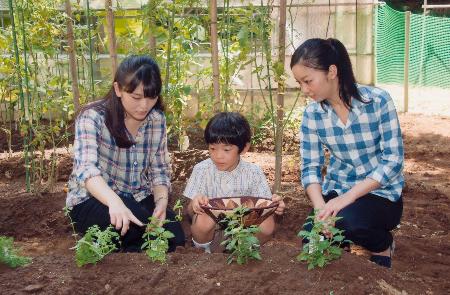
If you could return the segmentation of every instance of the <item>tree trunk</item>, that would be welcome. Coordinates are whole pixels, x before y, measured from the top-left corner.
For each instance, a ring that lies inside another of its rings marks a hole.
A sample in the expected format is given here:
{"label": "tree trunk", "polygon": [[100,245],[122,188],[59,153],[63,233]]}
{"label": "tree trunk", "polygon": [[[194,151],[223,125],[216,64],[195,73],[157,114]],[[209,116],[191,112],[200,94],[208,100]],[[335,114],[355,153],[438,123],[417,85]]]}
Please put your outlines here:
{"label": "tree trunk", "polygon": [[217,22],[217,0],[210,0],[210,12],[211,22],[210,26],[211,42],[211,55],[213,70],[213,91],[215,100],[214,105],[214,111],[220,111],[221,106],[220,93],[220,83],[219,78],[220,80],[219,65],[218,45]]}
{"label": "tree trunk", "polygon": [[79,110],[80,106],[80,95],[78,83],[77,67],[76,58],[76,53],[74,41],[73,23],[72,22],[73,17],[70,0],[65,0],[65,6],[67,17],[66,21],[67,31],[68,51],[70,72],[72,83],[73,100],[75,112]]}
{"label": "tree trunk", "polygon": [[118,66],[117,55],[116,44],[115,27],[114,14],[112,8],[112,0],[105,0],[106,19],[107,23],[107,29],[109,42],[109,51],[112,64],[112,67],[113,75],[115,75]]}
{"label": "tree trunk", "polygon": [[[284,75],[278,77],[277,109],[277,117],[275,145],[275,176],[274,193],[278,193],[280,191],[281,185],[282,155],[283,137],[284,100],[285,82]],[[285,30],[286,22],[286,0],[280,0],[279,15],[279,39],[278,62],[284,69],[285,61],[285,36],[286,28]]]}

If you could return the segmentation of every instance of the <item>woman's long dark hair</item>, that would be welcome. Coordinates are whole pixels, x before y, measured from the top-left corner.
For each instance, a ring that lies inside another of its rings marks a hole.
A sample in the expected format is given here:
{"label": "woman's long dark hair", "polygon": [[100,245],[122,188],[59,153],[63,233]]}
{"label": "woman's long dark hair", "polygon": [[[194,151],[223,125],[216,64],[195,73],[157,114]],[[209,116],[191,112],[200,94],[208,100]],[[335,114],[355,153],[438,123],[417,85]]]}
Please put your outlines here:
{"label": "woman's long dark hair", "polygon": [[339,40],[331,38],[327,39],[314,38],[307,40],[296,49],[292,57],[290,65],[291,69],[297,64],[300,64],[304,66],[326,72],[328,72],[331,65],[335,65],[337,69],[337,74],[339,81],[339,95],[344,104],[347,108],[351,109],[351,97],[352,97],[362,102],[364,102],[357,88],[350,58],[344,45]]}
{"label": "woman's long dark hair", "polygon": [[[152,99],[158,99],[153,109],[164,111],[164,107],[161,94],[162,84],[159,67],[153,59],[148,56],[142,55],[135,55],[127,57],[123,60],[118,68],[113,81],[118,83],[120,89],[128,93],[132,93],[142,82],[144,94],[144,97],[148,97]],[[83,111],[91,108],[105,112],[105,124],[114,139],[117,146],[121,148],[129,148],[133,143],[127,132],[125,124],[125,111],[120,98],[116,95],[113,84],[109,91],[102,99],[87,106]]]}

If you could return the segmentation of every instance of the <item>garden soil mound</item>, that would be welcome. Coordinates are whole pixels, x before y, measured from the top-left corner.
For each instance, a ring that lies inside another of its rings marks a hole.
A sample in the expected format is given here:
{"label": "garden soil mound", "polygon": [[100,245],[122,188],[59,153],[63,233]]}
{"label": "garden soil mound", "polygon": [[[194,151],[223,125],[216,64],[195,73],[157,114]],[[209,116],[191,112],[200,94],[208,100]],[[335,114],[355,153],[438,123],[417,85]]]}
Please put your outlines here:
{"label": "garden soil mound", "polygon": [[[298,181],[298,155],[287,155],[284,159],[282,190],[287,204],[286,214],[278,220],[279,226],[274,239],[261,248],[263,261],[252,261],[246,265],[226,264],[226,253],[203,254],[188,245],[168,255],[168,262],[164,265],[150,262],[143,253],[114,253],[97,264],[78,268],[74,261],[74,240],[70,225],[62,210],[65,200],[64,185],[71,167],[70,154],[61,154],[58,169],[59,180],[53,193],[26,193],[22,162],[17,157],[7,158],[1,155],[0,162],[0,235],[12,236],[23,253],[33,258],[32,263],[22,268],[12,269],[0,264],[0,294],[247,294],[446,294],[450,288],[448,277],[450,266],[449,208],[450,186],[450,118],[413,115],[400,115],[405,145],[405,168],[406,186],[404,192],[404,212],[401,225],[395,232],[396,248],[392,270],[381,268],[368,261],[364,251],[345,252],[342,258],[321,269],[308,271],[305,264],[295,261],[300,249],[300,241],[296,236],[310,209],[310,205]],[[204,158],[206,153],[195,151],[191,157],[178,153],[174,153],[175,168],[179,176],[173,183],[172,201],[180,196],[193,163]],[[271,183],[274,175],[273,155],[269,153],[250,153],[244,158],[261,165]],[[189,236],[188,226],[185,222],[184,226]]]}

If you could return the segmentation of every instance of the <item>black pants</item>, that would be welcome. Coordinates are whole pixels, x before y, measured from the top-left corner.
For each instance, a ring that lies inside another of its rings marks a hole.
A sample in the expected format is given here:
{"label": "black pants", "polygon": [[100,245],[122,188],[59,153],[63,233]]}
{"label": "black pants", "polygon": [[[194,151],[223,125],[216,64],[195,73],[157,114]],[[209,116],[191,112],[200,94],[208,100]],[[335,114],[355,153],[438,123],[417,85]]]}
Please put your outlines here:
{"label": "black pants", "polygon": [[[84,235],[88,228],[93,225],[98,225],[102,231],[107,228],[110,224],[109,208],[100,202],[96,198],[92,197],[87,200],[73,207],[70,213],[76,231],[81,234]],[[145,224],[148,223],[148,219],[153,213],[155,206],[153,196],[151,195],[139,202],[132,198],[121,197],[122,201],[141,222]],[[121,237],[122,250],[126,252],[139,252],[144,240],[141,238],[145,231],[145,226],[141,227],[131,222],[130,227],[126,234]],[[175,220],[175,213],[169,209],[166,212],[166,219],[173,221],[164,225],[164,229],[171,231],[176,237],[169,239],[169,252],[174,251],[176,247],[185,245],[185,236],[180,223]]]}
{"label": "black pants", "polygon": [[[356,244],[361,246],[372,252],[381,252],[389,248],[393,240],[391,232],[400,222],[403,209],[402,197],[396,202],[392,202],[385,198],[371,194],[367,194],[341,210],[336,217],[343,217],[337,221],[335,227],[344,231],[345,238]],[[328,195],[323,196],[326,203],[339,195],[335,191],[331,191]],[[304,227],[304,230],[311,231],[312,225],[310,224]]]}

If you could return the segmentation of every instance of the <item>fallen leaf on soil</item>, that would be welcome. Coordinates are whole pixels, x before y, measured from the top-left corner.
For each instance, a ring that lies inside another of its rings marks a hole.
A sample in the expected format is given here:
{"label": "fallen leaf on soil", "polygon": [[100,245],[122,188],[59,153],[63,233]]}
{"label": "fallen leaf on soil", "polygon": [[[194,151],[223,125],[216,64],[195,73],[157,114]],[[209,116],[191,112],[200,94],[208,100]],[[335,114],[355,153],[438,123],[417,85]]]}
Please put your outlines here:
{"label": "fallen leaf on soil", "polygon": [[23,289],[25,290],[24,291],[32,293],[30,292],[36,292],[44,288],[44,285],[38,284],[31,284],[33,285],[29,285]]}
{"label": "fallen leaf on soil", "polygon": [[378,284],[381,289],[389,295],[407,295],[408,293],[404,290],[400,291],[391,285],[386,282],[386,281],[382,279],[376,282],[378,283]]}

